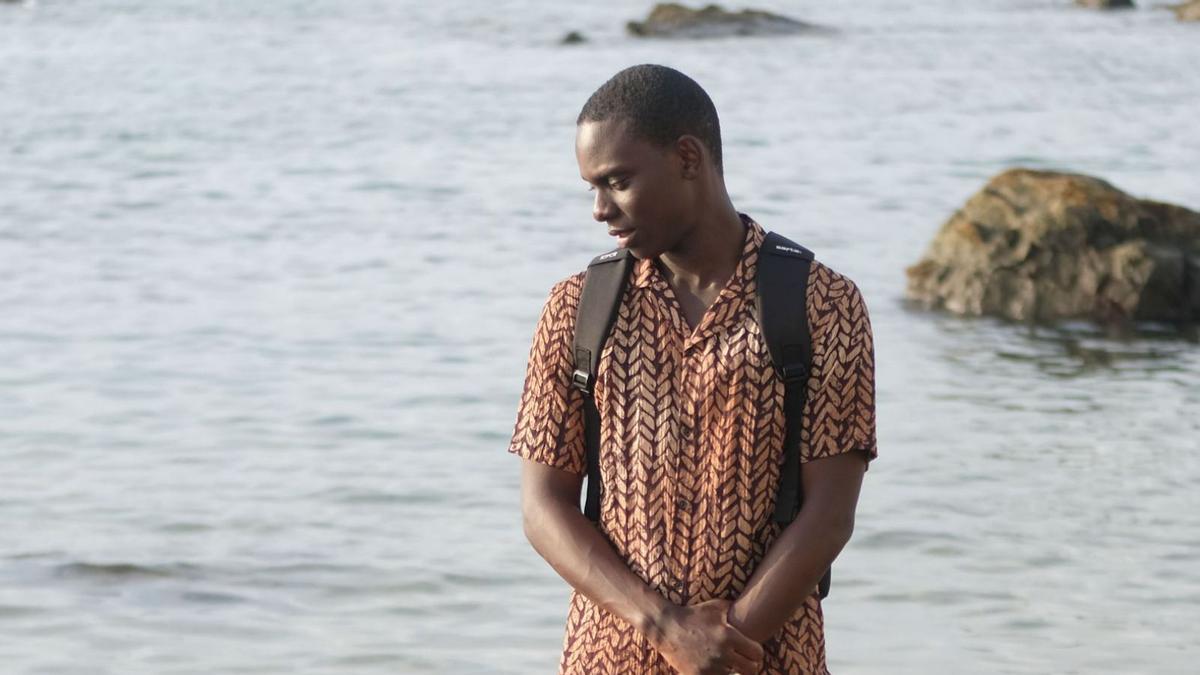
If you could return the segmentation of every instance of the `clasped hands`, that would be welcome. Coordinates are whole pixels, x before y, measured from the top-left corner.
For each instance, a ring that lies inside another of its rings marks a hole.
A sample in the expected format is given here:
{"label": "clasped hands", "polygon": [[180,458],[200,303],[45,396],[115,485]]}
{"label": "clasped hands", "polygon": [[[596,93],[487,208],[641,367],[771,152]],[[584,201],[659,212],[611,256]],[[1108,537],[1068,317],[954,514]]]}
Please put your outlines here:
{"label": "clasped hands", "polygon": [[694,605],[686,606],[672,605],[665,609],[649,638],[651,643],[681,675],[724,675],[735,672],[739,675],[753,675],[759,672],[763,662],[763,646],[744,634],[728,622],[728,612],[733,602],[726,599],[714,599]]}

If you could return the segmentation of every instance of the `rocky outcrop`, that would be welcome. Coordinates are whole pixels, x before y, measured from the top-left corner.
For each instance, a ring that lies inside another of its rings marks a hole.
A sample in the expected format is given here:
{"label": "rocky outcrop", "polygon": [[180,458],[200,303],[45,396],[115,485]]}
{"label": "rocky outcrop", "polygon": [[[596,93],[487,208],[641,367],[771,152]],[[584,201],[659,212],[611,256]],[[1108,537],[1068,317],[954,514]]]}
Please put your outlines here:
{"label": "rocky outcrop", "polygon": [[700,38],[736,36],[780,35],[827,30],[814,25],[771,13],[754,10],[743,10],[739,12],[729,12],[714,3],[700,9],[691,9],[678,3],[663,3],[655,6],[646,20],[642,22],[628,22],[627,32],[640,37]]}
{"label": "rocky outcrop", "polygon": [[1134,8],[1134,4],[1132,0],[1076,0],[1076,4],[1080,6],[1097,9],[1129,9]]}
{"label": "rocky outcrop", "polygon": [[1200,320],[1200,213],[1169,204],[1134,198],[1100,179],[1078,174],[1014,169],[994,177],[943,225],[920,262],[907,269],[907,298],[919,306],[966,315],[993,315],[1017,320],[1093,319],[1106,324],[1123,324],[1133,320],[1186,321]]}
{"label": "rocky outcrop", "polygon": [[1175,11],[1177,18],[1181,21],[1200,21],[1200,0],[1192,0],[1170,7]]}

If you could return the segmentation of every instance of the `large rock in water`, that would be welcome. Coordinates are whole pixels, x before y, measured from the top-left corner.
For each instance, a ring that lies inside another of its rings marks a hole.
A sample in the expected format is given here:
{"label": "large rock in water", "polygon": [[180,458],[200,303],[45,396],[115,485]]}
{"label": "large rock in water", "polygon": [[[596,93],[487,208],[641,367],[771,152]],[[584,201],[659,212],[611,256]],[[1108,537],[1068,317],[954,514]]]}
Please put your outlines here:
{"label": "large rock in water", "polygon": [[1190,0],[1192,1],[1172,6],[1172,8],[1175,12],[1177,17],[1180,21],[1200,21],[1200,0]]}
{"label": "large rock in water", "polygon": [[1134,4],[1132,0],[1076,0],[1076,4],[1085,7],[1099,9],[1129,9],[1134,8]]}
{"label": "large rock in water", "polygon": [[1131,197],[1102,180],[1078,174],[1012,169],[995,177],[944,224],[921,261],[908,269],[907,297],[919,305],[965,315],[994,315],[1016,320],[1094,319],[1106,324],[1122,324],[1130,320],[1185,321],[1200,319],[1200,213],[1173,205]]}
{"label": "large rock in water", "polygon": [[657,4],[644,22],[628,22],[627,29],[632,35],[644,37],[666,37],[699,38],[737,36],[795,34],[803,32],[824,30],[817,26],[767,12],[752,10],[729,12],[718,5],[711,4],[701,9],[695,10],[676,3]]}

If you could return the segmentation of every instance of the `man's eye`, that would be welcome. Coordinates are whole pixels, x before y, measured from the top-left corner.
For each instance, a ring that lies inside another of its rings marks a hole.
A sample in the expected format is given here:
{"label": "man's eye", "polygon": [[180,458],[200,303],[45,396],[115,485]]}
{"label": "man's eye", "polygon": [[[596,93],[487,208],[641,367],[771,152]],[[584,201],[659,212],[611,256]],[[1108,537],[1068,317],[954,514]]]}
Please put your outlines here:
{"label": "man's eye", "polygon": [[621,179],[619,180],[612,181],[608,184],[610,188],[616,190],[622,190],[626,188],[628,184],[628,179]]}

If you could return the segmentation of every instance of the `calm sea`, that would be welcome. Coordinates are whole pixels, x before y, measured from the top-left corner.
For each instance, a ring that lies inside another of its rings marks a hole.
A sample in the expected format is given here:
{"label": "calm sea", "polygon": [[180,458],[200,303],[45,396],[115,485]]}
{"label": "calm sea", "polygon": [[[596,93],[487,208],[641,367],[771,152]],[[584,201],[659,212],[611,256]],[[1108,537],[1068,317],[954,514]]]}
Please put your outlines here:
{"label": "calm sea", "polygon": [[[840,29],[834,37],[643,43],[623,36],[623,22],[646,15],[650,2],[327,0],[45,1],[0,7],[0,665],[3,673],[551,673],[557,664],[569,589],[524,541],[518,511],[518,460],[506,453],[535,321],[550,286],[611,246],[574,165],[574,118],[588,94],[621,66],[654,61],[684,69],[709,90],[722,116],[729,184],[738,209],[808,246],[864,289],[877,339],[880,458],[866,478],[855,537],[837,564],[837,583],[825,606],[831,667],[838,673],[1186,673],[1200,658],[1200,347],[1168,334],[1122,343],[1080,327],[1031,329],[905,310],[903,267],[916,261],[939,225],[993,174],[1014,165],[1095,173],[1131,193],[1200,208],[1200,29],[1159,8],[1110,15],[1074,9],[1069,0],[769,1],[755,5]],[[579,48],[555,44],[570,29],[591,38]]]}

